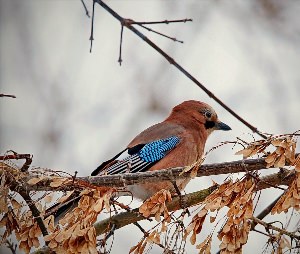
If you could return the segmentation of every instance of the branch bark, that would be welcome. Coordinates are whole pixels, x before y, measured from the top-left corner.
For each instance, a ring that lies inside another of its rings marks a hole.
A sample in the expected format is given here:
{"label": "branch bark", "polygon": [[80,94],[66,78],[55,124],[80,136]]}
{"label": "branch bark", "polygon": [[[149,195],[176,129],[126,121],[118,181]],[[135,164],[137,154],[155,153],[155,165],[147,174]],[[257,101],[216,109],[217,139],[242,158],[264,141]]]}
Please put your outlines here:
{"label": "branch bark", "polygon": [[[76,177],[75,181],[73,177],[65,178],[73,180],[58,188],[65,190],[73,190],[81,186],[81,183],[89,184],[97,186],[114,187],[125,187],[130,185],[161,181],[172,181],[176,179],[191,177],[189,172],[181,174],[185,167],[179,167],[177,168],[149,172],[133,173],[129,173],[116,175],[98,176]],[[251,159],[235,161],[232,162],[218,163],[202,165],[198,168],[197,177],[243,172],[249,172],[266,168],[266,164],[263,158],[258,159]],[[56,191],[60,189],[51,187],[50,184],[52,181],[50,177],[46,177],[34,185],[26,184],[26,189],[29,191]],[[26,183],[33,178],[41,178],[43,174],[29,174],[22,177],[22,182]],[[0,175],[1,173],[1,167],[0,169]]]}
{"label": "branch bark", "polygon": [[[109,229],[109,225],[115,224],[117,229],[137,221],[144,219],[145,218],[138,213],[138,209],[134,209],[133,211],[129,212],[125,212],[121,213],[99,222],[95,224],[97,235],[107,232]],[[207,189],[202,190],[187,194],[182,196],[183,201],[181,204],[180,198],[176,197],[169,203],[167,205],[169,211],[175,211],[183,208],[187,208],[195,205],[201,202],[217,188],[216,184],[215,186],[210,187]],[[272,174],[260,178],[260,181],[257,186],[257,190],[261,190],[263,189],[270,188],[269,182],[275,185],[288,185],[293,181],[294,174],[290,174],[290,170],[285,170],[285,171]],[[181,206],[183,202],[183,207]]]}
{"label": "branch bark", "polygon": [[[94,224],[96,231],[96,235],[98,236],[109,231],[112,224],[116,225],[115,226],[115,230],[125,226],[145,219],[144,217],[140,215],[137,208],[131,211],[127,212],[120,213],[98,222]],[[196,205],[200,203],[217,188],[217,184],[206,189],[187,194],[181,197],[177,197],[173,198],[171,202],[167,203],[168,211],[175,211],[183,208],[187,208]],[[263,189],[272,187],[268,182],[275,186],[278,185],[289,185],[292,181],[295,174],[288,170],[284,170],[277,173],[272,174],[259,178],[260,182],[258,183],[257,190],[261,190]],[[50,249],[45,246],[32,254],[46,254],[50,253]]]}

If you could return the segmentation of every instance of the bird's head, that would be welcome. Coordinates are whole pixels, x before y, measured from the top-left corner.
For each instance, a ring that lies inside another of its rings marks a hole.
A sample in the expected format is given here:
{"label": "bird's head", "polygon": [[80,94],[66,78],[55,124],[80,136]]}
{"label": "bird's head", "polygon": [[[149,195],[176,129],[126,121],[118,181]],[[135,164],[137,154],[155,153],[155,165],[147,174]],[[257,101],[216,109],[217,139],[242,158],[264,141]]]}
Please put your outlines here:
{"label": "bird's head", "polygon": [[204,126],[205,130],[207,131],[207,135],[209,135],[212,131],[216,130],[220,130],[227,131],[232,129],[226,124],[220,121],[215,111],[212,107],[205,103],[198,101],[192,100],[188,100],[190,101],[185,101],[182,103],[174,107],[172,112],[170,116],[170,118],[177,118],[182,120],[183,121],[188,121],[188,119],[191,119],[199,124]]}

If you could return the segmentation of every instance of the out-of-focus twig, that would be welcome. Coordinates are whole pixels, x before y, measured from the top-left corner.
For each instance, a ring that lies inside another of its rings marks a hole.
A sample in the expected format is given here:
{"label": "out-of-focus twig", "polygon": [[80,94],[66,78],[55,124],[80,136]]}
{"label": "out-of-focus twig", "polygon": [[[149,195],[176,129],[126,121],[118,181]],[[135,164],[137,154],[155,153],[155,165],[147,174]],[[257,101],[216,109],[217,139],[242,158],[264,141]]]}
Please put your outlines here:
{"label": "out-of-focus twig", "polygon": [[84,0],[81,0],[81,2],[83,6],[87,17],[90,18],[90,16],[87,8],[85,4]]}
{"label": "out-of-focus twig", "polygon": [[7,248],[9,248],[12,253],[13,254],[17,254],[16,250],[17,248],[17,244],[15,244],[8,240],[5,241],[7,242],[5,242],[7,246]]}
{"label": "out-of-focus twig", "polygon": [[[210,97],[213,99],[232,115],[245,125],[251,130],[259,135],[263,138],[267,138],[267,136],[262,133],[262,132],[258,130],[258,128],[252,125],[235,112],[220,99],[217,97],[208,89],[200,82],[185,69],[179,64],[171,57],[154,43],[138,30],[129,22],[127,22],[126,27],[133,32],[148,44],[165,58],[169,63],[173,65],[180,71],[188,78],[192,81],[200,88]],[[101,6],[120,22],[121,24],[125,24],[126,20],[113,10],[106,4],[101,0],[94,0],[94,4],[96,2]]]}
{"label": "out-of-focus twig", "polygon": [[0,97],[5,97],[16,98],[16,96],[15,95],[1,94],[0,93]]}

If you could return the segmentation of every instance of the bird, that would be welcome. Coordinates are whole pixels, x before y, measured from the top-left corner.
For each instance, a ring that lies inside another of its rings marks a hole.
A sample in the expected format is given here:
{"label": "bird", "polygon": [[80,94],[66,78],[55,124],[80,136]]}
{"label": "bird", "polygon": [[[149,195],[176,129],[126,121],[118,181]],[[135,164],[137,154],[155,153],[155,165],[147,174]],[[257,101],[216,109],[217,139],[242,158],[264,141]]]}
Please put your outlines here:
{"label": "bird", "polygon": [[[228,125],[220,121],[214,109],[206,103],[194,100],[188,100],[174,107],[169,115],[165,120],[146,129],[136,136],[124,149],[111,159],[104,162],[100,165],[92,172],[91,176],[98,176],[151,171],[159,170],[177,167],[183,167],[192,165],[202,158],[207,139],[213,131],[218,130],[228,131],[232,129]],[[127,190],[136,198],[141,200],[145,200],[153,195],[160,190],[165,189],[175,193],[174,189],[182,191],[190,180],[190,178],[176,180],[176,189],[173,182],[165,181],[139,184],[127,186]],[[73,205],[69,203],[64,207],[57,209],[55,217],[65,213],[67,207]]]}
{"label": "bird", "polygon": [[[220,121],[214,109],[206,103],[194,100],[189,100],[181,103],[173,108],[170,114],[165,120],[146,129],[136,136],[127,146],[127,147],[111,159],[103,163],[92,172],[92,176],[100,175],[108,175],[152,171],[171,168],[189,166],[201,159],[203,155],[206,141],[210,134],[215,130],[220,130],[227,131],[232,129],[228,125]],[[137,199],[144,200],[150,197],[163,188],[174,192],[174,184],[169,181],[160,182],[148,183],[133,185],[127,187],[128,191]],[[182,179],[175,182],[180,191],[184,189],[190,179]]]}

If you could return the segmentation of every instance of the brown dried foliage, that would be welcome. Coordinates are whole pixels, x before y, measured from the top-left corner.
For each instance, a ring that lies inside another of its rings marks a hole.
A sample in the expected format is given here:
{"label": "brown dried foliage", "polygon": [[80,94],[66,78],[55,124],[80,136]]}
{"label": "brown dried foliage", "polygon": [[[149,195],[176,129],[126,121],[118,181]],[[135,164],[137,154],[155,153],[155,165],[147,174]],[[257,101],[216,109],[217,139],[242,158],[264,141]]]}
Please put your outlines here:
{"label": "brown dried foliage", "polygon": [[[252,216],[253,212],[253,194],[255,190],[255,184],[251,178],[246,177],[243,180],[235,182],[229,181],[223,184],[215,191],[205,199],[203,208],[193,217],[192,221],[186,230],[185,238],[192,232],[190,239],[191,244],[195,244],[197,235],[201,232],[204,223],[209,211],[213,212],[218,211],[226,206],[230,209],[227,213],[227,220],[218,237],[222,242],[220,246],[221,253],[239,253],[243,244],[247,243],[248,234],[250,230],[250,224],[249,220]],[[198,253],[209,253],[210,249],[210,240],[208,237],[202,244],[198,245],[200,252]],[[215,222],[215,217],[211,217],[211,222]]]}
{"label": "brown dried foliage", "polygon": [[[295,160],[296,139],[291,135],[282,135],[278,136],[273,136],[268,138],[268,139],[256,141],[251,143],[247,145],[247,147],[237,152],[236,155],[243,155],[243,158],[247,158],[252,156],[256,154],[262,154],[266,155],[265,160],[267,164],[267,168],[272,167],[282,167],[286,165],[293,165],[296,159]],[[273,152],[269,153],[265,150],[268,148],[273,148]]]}
{"label": "brown dried foliage", "polygon": [[[78,182],[74,179],[60,177],[47,172],[38,177],[31,179],[25,184],[34,185],[45,179],[51,180],[50,186],[57,190],[62,190],[66,184],[76,181],[77,187],[87,189],[81,192],[81,198],[78,205],[60,221],[58,226],[54,227],[54,217],[50,216],[43,220],[49,234],[44,238],[50,248],[57,253],[97,253],[96,244],[96,234],[94,226],[98,216],[103,209],[110,210],[110,199],[113,189],[96,187]],[[244,179],[233,182],[232,180],[226,182],[205,199],[200,210],[192,219],[185,231],[184,240],[190,235],[190,242],[194,245],[206,219],[209,218],[210,223],[215,223],[216,216],[210,213],[218,211],[226,207],[228,208],[226,221],[218,235],[221,242],[220,247],[221,253],[242,253],[242,247],[247,241],[250,228],[250,222],[253,215],[253,196],[256,190],[255,180],[248,174]],[[284,194],[273,208],[271,214],[287,212],[290,207],[300,210],[300,155],[295,156],[296,142],[293,135],[272,136],[265,140],[256,141],[249,144],[242,150],[236,153],[246,158],[258,154],[264,154],[267,167],[280,167],[289,166],[295,168],[296,176]],[[0,221],[0,226],[6,228],[2,239],[2,243],[14,232],[19,242],[19,248],[28,254],[32,247],[40,247],[39,238],[42,234],[40,229],[31,212],[27,210],[21,214],[22,205],[10,196],[8,178],[13,177],[17,184],[22,184],[23,173],[10,166],[1,163],[0,196],[0,211],[3,216]],[[171,193],[167,190],[161,190],[147,200],[140,206],[139,211],[145,218],[154,216],[159,223],[162,215],[161,230],[156,229],[158,224],[135,246],[130,249],[130,253],[141,254],[150,242],[163,247],[160,242],[163,233],[167,232],[171,222],[171,217],[167,208],[166,204],[171,201]],[[212,232],[204,241],[196,246],[200,253],[211,253]],[[203,159],[190,167],[185,168],[182,172],[189,172],[194,177]],[[280,235],[276,241],[282,248],[287,247],[287,240]],[[58,202],[63,203],[75,191],[70,191],[67,195],[61,198]],[[43,201],[48,204],[52,199],[52,194],[44,196]],[[36,202],[37,207],[43,217],[45,208]]]}
{"label": "brown dried foliage", "polygon": [[99,190],[96,189],[92,190],[83,190],[80,195],[82,196],[78,204],[78,206],[64,216],[59,222],[62,228],[56,227],[52,233],[45,237],[45,241],[49,241],[48,246],[57,253],[98,253],[96,247],[96,232],[94,226],[93,226],[96,221],[99,214],[105,207],[107,211],[110,211],[110,198],[112,193],[112,189],[101,189]]}
{"label": "brown dried foliage", "polygon": [[181,175],[188,172],[190,173],[190,176],[192,179],[196,177],[197,175],[197,171],[198,173],[199,168],[203,162],[204,162],[205,158],[200,158],[200,159],[191,165],[190,166],[186,166],[182,171],[180,174]]}
{"label": "brown dried foliage", "polygon": [[287,213],[287,212],[289,208],[293,208],[297,211],[299,211],[300,209],[300,173],[298,172],[297,171],[296,177],[291,184],[284,194],[281,197],[271,211],[271,214],[279,213],[283,212]]}
{"label": "brown dried foliage", "polygon": [[[265,159],[267,164],[267,168],[272,167],[283,167],[287,165],[294,167],[296,172],[296,176],[294,180],[289,187],[281,197],[273,208],[271,214],[279,213],[283,212],[287,212],[289,208],[294,208],[298,211],[300,208],[300,155],[296,156],[295,152],[296,148],[296,138],[292,135],[281,135],[279,136],[271,137],[266,140],[262,140],[250,143],[246,148],[236,153],[237,154],[242,154],[244,158],[251,156],[258,153],[264,153],[267,155]],[[275,148],[273,152],[269,153],[264,152],[268,146],[272,146]]]}
{"label": "brown dried foliage", "polygon": [[168,190],[163,189],[158,192],[148,199],[140,206],[139,211],[145,218],[147,218],[151,215],[155,215],[155,218],[159,223],[161,214],[163,214],[165,221],[170,222],[170,218],[166,203],[171,201],[172,200],[170,191]]}

